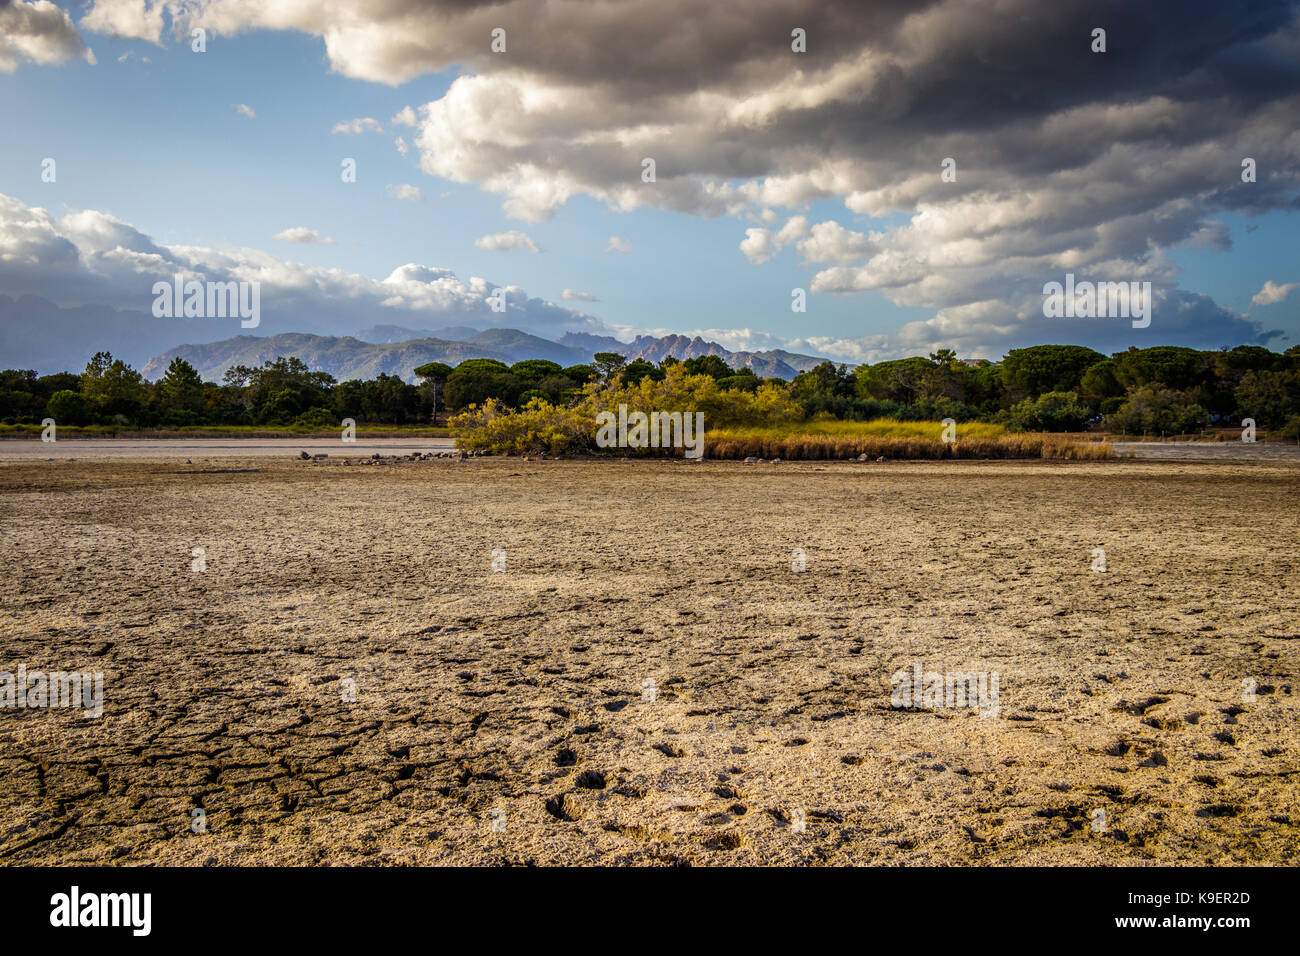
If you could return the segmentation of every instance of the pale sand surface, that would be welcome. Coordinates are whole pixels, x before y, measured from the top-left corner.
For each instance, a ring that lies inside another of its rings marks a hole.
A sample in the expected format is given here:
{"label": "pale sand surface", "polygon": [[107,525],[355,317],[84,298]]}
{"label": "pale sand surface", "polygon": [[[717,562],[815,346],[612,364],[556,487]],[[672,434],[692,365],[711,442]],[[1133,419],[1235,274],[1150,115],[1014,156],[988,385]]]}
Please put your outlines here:
{"label": "pale sand surface", "polygon": [[[257,473],[209,473],[178,460],[23,461],[0,465],[0,668],[102,670],[106,710],[96,721],[72,711],[0,710],[0,863],[122,863],[1091,864],[1294,863],[1299,846],[1297,466],[1286,462],[780,464],[443,460],[346,466],[334,455],[319,464],[262,456],[221,462]],[[890,675],[919,661],[932,670],[998,671],[999,716],[983,720],[970,709],[891,710]],[[1095,547],[1106,549],[1108,573],[1090,572]],[[792,549],[806,551],[807,572],[790,571]],[[192,833],[193,808],[205,809],[207,833]],[[191,549],[202,547],[208,570],[191,572]],[[492,549],[505,549],[506,572],[491,572]]]}
{"label": "pale sand surface", "polygon": [[35,439],[0,440],[0,461],[15,459],[64,459],[135,458],[280,457],[296,455],[301,451],[340,457],[364,457],[376,453],[385,455],[448,451],[455,447],[451,438],[377,439],[360,438],[354,443],[345,443],[339,438],[307,438],[286,439],[222,438],[158,439],[63,439],[48,443]]}

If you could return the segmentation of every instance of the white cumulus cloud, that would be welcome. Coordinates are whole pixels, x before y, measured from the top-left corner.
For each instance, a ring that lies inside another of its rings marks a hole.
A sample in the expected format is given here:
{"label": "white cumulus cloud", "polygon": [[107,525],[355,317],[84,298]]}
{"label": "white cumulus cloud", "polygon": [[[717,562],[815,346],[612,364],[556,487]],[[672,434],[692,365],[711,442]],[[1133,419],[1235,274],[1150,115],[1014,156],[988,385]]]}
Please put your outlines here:
{"label": "white cumulus cloud", "polygon": [[344,134],[357,135],[367,132],[382,132],[383,128],[381,123],[376,119],[368,117],[363,117],[339,122],[331,130],[332,134]]}
{"label": "white cumulus cloud", "polygon": [[391,184],[386,187],[387,194],[392,198],[407,201],[419,202],[422,198],[422,194],[419,188],[410,184]]}
{"label": "white cumulus cloud", "polygon": [[475,240],[475,246],[480,249],[491,251],[523,250],[532,253],[536,253],[540,251],[534,240],[526,234],[518,230],[510,231],[482,236]]}
{"label": "white cumulus cloud", "polygon": [[1271,280],[1266,280],[1261,290],[1252,297],[1252,303],[1258,305],[1271,305],[1285,301],[1291,291],[1300,287],[1300,283],[1289,283],[1281,285],[1275,283]]}
{"label": "white cumulus cloud", "polygon": [[17,68],[19,61],[25,60],[44,65],[57,64],[79,59],[91,64],[97,63],[94,54],[85,44],[68,13],[48,0],[13,0],[0,5],[0,73],[13,73]]}
{"label": "white cumulus cloud", "polygon": [[301,244],[328,245],[334,244],[335,240],[331,238],[322,236],[315,230],[304,227],[292,227],[275,234],[273,238],[283,241]]}

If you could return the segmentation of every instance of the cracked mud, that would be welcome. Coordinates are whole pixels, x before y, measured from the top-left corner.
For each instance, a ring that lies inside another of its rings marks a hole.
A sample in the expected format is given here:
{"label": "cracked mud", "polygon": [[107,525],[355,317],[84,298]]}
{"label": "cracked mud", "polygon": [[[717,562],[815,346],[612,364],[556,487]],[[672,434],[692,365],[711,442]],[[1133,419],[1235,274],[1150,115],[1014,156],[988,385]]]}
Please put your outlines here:
{"label": "cracked mud", "polygon": [[[1288,462],[779,464],[469,460],[348,465],[327,461],[28,461],[0,466],[0,669],[102,671],[105,711],[95,720],[74,709],[0,709],[0,864],[955,864],[1290,863],[1300,849],[1300,761],[1297,757],[1297,468]],[[891,675],[919,662],[928,670],[996,671],[1001,677],[997,718],[966,709],[890,708]],[[1107,573],[1089,570],[1096,547],[1106,549]],[[790,570],[794,548],[806,552],[807,571]],[[193,548],[205,550],[206,571],[191,571]],[[505,572],[492,572],[493,548],[505,551]]]}

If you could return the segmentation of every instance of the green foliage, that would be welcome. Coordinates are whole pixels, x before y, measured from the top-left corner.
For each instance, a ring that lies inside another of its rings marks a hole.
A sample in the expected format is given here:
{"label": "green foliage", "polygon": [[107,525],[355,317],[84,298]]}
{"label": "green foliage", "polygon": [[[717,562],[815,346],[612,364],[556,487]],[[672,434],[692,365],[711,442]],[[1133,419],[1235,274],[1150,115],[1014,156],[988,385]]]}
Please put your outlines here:
{"label": "green foliage", "polygon": [[736,389],[752,392],[756,391],[761,382],[749,369],[744,369],[750,374],[737,374],[716,379],[719,387],[725,390]]}
{"label": "green foliage", "polygon": [[155,401],[167,411],[196,413],[202,408],[204,400],[204,384],[199,374],[190,364],[180,357],[176,357],[170,363],[164,375],[155,386]]}
{"label": "green foliage", "polygon": [[1087,368],[1081,377],[1079,387],[1079,394],[1094,402],[1100,402],[1105,399],[1124,396],[1124,386],[1120,384],[1115,374],[1116,364],[1113,359],[1105,359]]}
{"label": "green foliage", "polygon": [[54,393],[47,404],[44,413],[60,425],[69,425],[78,426],[88,424],[90,420],[90,412],[87,404],[80,392],[68,389],[64,389]]}
{"label": "green foliage", "polygon": [[1090,409],[1079,401],[1078,395],[1074,392],[1053,392],[1044,393],[1036,399],[1027,399],[1014,406],[1010,411],[1011,425],[1019,430],[1048,431],[1080,431],[1091,415]]}
{"label": "green foliage", "polygon": [[1002,376],[1006,389],[1014,395],[1033,398],[1048,392],[1078,391],[1084,372],[1104,360],[1106,356],[1089,348],[1072,345],[1043,345],[1010,350],[1002,363]]}
{"label": "green foliage", "polygon": [[909,404],[922,396],[926,377],[931,365],[925,358],[914,357],[859,366],[855,372],[859,396],[863,398]]}
{"label": "green foliage", "polygon": [[456,434],[459,446],[464,449],[516,455],[547,453],[555,455],[586,452],[594,449],[594,419],[585,410],[556,406],[536,397],[520,410],[512,411],[493,398],[453,418],[450,423]]}
{"label": "green foliage", "polygon": [[1158,346],[1144,349],[1131,348],[1114,356],[1116,378],[1127,390],[1152,383],[1176,391],[1188,391],[1204,383],[1213,369],[1215,362],[1211,355],[1191,348],[1171,346]]}
{"label": "green foliage", "polygon": [[297,357],[279,357],[258,367],[235,366],[227,370],[223,378],[226,387],[234,390],[240,420],[261,424],[287,424],[299,415],[314,407],[329,407],[335,380],[328,373],[312,371]]}
{"label": "green foliage", "polygon": [[688,374],[703,374],[718,379],[734,376],[736,371],[729,367],[721,357],[716,355],[705,355],[686,360],[682,363]]}
{"label": "green foliage", "polygon": [[790,386],[790,396],[801,405],[806,417],[827,413],[839,418],[856,418],[853,409],[858,390],[858,379],[843,366],[827,361],[823,361],[813,368],[796,376]]}
{"label": "green foliage", "polygon": [[510,368],[510,372],[524,382],[535,383],[545,378],[563,375],[563,368],[556,362],[540,359],[530,359],[517,362]]}
{"label": "green foliage", "polygon": [[1145,385],[1131,390],[1121,407],[1106,418],[1106,425],[1111,431],[1127,435],[1168,436],[1200,432],[1209,423],[1210,417],[1204,408],[1194,402],[1183,392],[1156,385]]}
{"label": "green foliage", "polygon": [[417,367],[412,371],[416,376],[428,381],[445,382],[452,370],[451,366],[441,362],[433,361]]}
{"label": "green foliage", "polygon": [[666,371],[642,359],[637,359],[623,367],[620,374],[621,379],[625,384],[634,385],[646,377],[655,380],[663,380]]}
{"label": "green foliage", "polygon": [[[766,408],[779,419],[861,421],[885,417],[898,421],[994,421],[1018,429],[1074,430],[1104,417],[1108,425],[1147,434],[1195,432],[1208,421],[1235,427],[1247,416],[1269,431],[1284,428],[1300,414],[1300,346],[1281,354],[1253,345],[1207,352],[1167,346],[1128,350],[1107,358],[1082,347],[1051,345],[1012,350],[1001,363],[960,361],[951,349],[852,369],[826,360],[791,381],[757,377],[750,368],[730,369],[719,356],[628,363],[617,353],[601,353],[591,363],[566,367],[536,358],[508,365],[495,359],[469,359],[454,368],[434,361],[413,369],[421,384],[411,385],[392,375],[341,383],[291,357],[280,357],[254,368],[237,366],[228,369],[221,384],[203,381],[190,363],[175,358],[155,385],[106,352],[96,353],[83,372],[38,376],[33,370],[0,370],[0,423],[33,424],[48,416],[63,424],[110,428],[193,425],[336,427],[343,417],[374,425],[428,423],[436,406],[462,410],[493,400],[500,415],[538,401],[557,409],[591,407],[594,394],[622,395],[630,401],[678,399],[711,416],[710,427],[737,420],[745,427],[773,427],[755,409]],[[706,383],[706,391],[682,383],[696,380]]]}
{"label": "green foliage", "polygon": [[291,424],[295,426],[320,430],[336,428],[341,428],[341,419],[328,409],[319,407],[311,409],[296,417]]}
{"label": "green foliage", "polygon": [[621,354],[609,352],[600,352],[593,355],[592,364],[601,380],[606,381],[610,380],[626,363],[625,357]]}
{"label": "green foliage", "polygon": [[[515,411],[493,398],[450,420],[461,447],[514,455],[544,451],[555,454],[594,452],[598,413],[605,411],[615,413],[621,404],[633,411],[703,413],[706,428],[745,425],[769,425],[796,422],[802,418],[802,409],[790,397],[784,384],[761,383],[752,391],[722,388],[710,375],[688,375],[684,363],[674,363],[658,370],[659,376],[644,375],[629,383],[623,375],[608,381],[588,384],[577,402],[569,407],[557,406],[537,396]],[[619,449],[623,453],[639,453],[631,449]]]}
{"label": "green foliage", "polygon": [[334,389],[331,402],[333,423],[337,424],[344,418],[352,418],[360,423],[412,424],[429,420],[432,409],[432,395],[428,389],[404,383],[400,377],[381,373],[376,379],[365,381],[350,380],[342,383]]}
{"label": "green foliage", "polygon": [[140,374],[121,360],[114,360],[109,352],[97,352],[87,365],[80,379],[79,390],[94,414],[100,417],[116,419],[120,417],[126,422],[139,416],[148,397],[148,391]]}
{"label": "green foliage", "polygon": [[447,378],[444,395],[447,406],[451,409],[456,410],[483,403],[489,398],[494,398],[514,406],[526,386],[518,377],[512,374],[504,363],[489,359],[471,359],[457,365]]}
{"label": "green foliage", "polygon": [[1252,371],[1245,372],[1235,391],[1236,404],[1243,417],[1253,417],[1260,427],[1279,427],[1300,408],[1300,373],[1293,371]]}

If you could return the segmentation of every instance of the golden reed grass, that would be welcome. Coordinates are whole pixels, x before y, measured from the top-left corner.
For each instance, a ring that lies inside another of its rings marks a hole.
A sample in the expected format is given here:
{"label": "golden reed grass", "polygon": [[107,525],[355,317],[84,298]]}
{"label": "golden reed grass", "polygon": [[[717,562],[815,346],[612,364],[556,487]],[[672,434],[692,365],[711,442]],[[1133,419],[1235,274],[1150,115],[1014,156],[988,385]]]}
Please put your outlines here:
{"label": "golden reed grass", "polygon": [[1074,460],[1097,460],[1114,458],[1111,444],[1042,434],[1006,434],[984,437],[958,435],[956,441],[947,444],[938,438],[896,437],[885,435],[839,435],[767,432],[759,430],[721,429],[705,432],[705,457],[713,459],[776,458],[791,460],[844,460],[866,455],[870,458],[915,459],[993,459],[1032,458]]}

